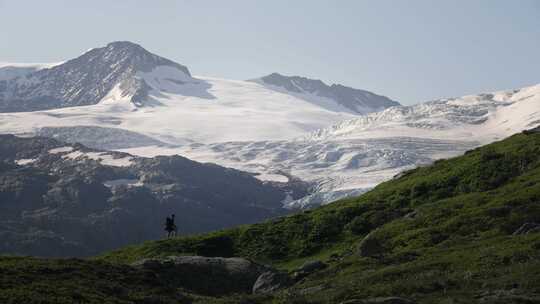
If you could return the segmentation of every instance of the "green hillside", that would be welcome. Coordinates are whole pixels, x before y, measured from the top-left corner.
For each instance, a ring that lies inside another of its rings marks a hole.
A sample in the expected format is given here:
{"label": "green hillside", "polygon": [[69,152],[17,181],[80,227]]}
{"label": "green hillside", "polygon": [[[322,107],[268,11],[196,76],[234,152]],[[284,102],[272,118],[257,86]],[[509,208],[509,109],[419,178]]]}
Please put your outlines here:
{"label": "green hillside", "polygon": [[[431,166],[411,170],[359,197],[340,201],[316,209],[258,224],[244,226],[203,235],[150,242],[112,252],[88,261],[72,260],[42,260],[26,258],[0,258],[1,286],[0,303],[16,296],[28,303],[57,303],[32,301],[36,299],[47,300],[54,296],[69,298],[69,290],[57,287],[66,284],[79,285],[77,293],[84,303],[94,299],[109,300],[113,303],[127,303],[148,300],[147,294],[161,295],[154,303],[196,302],[203,303],[367,303],[359,300],[380,297],[399,296],[420,303],[540,303],[540,234],[537,229],[529,233],[513,234],[526,223],[540,223],[540,132],[525,132],[496,143],[473,150],[460,157],[438,161]],[[183,290],[180,300],[178,288],[158,278],[142,280],[143,273],[124,265],[146,258],[179,255],[196,255],[230,257],[246,257],[291,272],[307,261],[320,260],[329,266],[306,276],[290,287],[266,296],[239,294],[211,298]],[[57,268],[66,266],[78,275],[66,276]],[[114,286],[127,291],[120,297],[106,286]],[[359,244],[369,234],[370,245],[359,251]],[[109,283],[104,286],[90,284],[93,280]]]}

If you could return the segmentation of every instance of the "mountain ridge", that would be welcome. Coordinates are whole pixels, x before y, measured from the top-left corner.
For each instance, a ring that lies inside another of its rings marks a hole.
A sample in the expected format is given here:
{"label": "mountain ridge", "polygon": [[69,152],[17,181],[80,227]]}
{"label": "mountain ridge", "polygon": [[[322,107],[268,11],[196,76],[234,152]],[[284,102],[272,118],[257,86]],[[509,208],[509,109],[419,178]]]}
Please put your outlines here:
{"label": "mountain ridge", "polygon": [[254,82],[262,84],[285,89],[286,91],[300,94],[307,93],[316,95],[334,100],[340,105],[353,112],[359,114],[365,114],[370,111],[365,109],[381,109],[400,105],[399,102],[394,101],[385,96],[375,94],[369,91],[357,89],[339,84],[331,84],[330,86],[318,79],[312,79],[300,76],[286,76],[275,72],[259,78],[248,80]]}

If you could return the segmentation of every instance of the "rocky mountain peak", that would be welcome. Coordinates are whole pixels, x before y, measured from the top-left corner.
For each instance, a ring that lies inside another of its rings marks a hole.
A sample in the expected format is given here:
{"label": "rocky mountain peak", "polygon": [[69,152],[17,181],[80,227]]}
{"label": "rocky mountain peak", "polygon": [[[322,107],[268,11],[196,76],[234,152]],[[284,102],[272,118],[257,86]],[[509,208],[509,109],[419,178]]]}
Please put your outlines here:
{"label": "rocky mountain peak", "polygon": [[93,49],[80,57],[88,56],[89,57],[109,63],[114,63],[118,64],[125,63],[132,68],[138,71],[149,72],[154,68],[158,66],[169,66],[177,68],[183,71],[186,75],[191,76],[189,70],[184,66],[170,60],[151,53],[139,45],[128,41],[118,41],[107,44],[105,47]]}
{"label": "rocky mountain peak", "polygon": [[128,41],[119,41],[110,43],[104,47],[91,49],[80,56],[64,63],[47,69],[42,69],[26,75],[5,81],[0,81],[0,112],[32,111],[77,106],[97,104],[104,98],[116,87],[120,88],[122,97],[129,99],[137,105],[141,105],[152,88],[140,77],[140,73],[149,73],[160,67],[172,68],[181,79],[192,78],[189,70],[184,66],[170,60],[151,53],[139,45]]}
{"label": "rocky mountain peak", "polygon": [[357,89],[337,84],[328,85],[319,79],[314,79],[298,76],[287,76],[277,73],[273,73],[250,81],[255,82],[280,90],[284,90],[291,93],[300,94],[310,94],[331,99],[339,105],[354,113],[365,114],[385,109],[389,107],[401,105],[397,102],[392,100],[387,97],[375,94],[371,92]]}

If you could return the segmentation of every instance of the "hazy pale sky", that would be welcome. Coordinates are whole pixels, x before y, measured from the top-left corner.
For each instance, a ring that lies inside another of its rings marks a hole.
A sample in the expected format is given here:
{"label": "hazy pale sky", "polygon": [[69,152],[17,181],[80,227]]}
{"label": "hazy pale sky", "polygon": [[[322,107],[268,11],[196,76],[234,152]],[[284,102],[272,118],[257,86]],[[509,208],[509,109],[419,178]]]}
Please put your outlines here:
{"label": "hazy pale sky", "polygon": [[73,0],[0,0],[0,62],[54,62],[73,58],[90,48],[102,46],[112,41],[127,40],[135,42],[155,53],[188,66],[193,74],[235,79],[249,79],[275,72],[321,79],[328,83],[338,83],[379,93],[408,104],[439,98],[512,88],[540,83],[540,0],[458,0],[450,1],[420,0],[325,1],[257,0],[236,1],[110,0],[77,1]]}

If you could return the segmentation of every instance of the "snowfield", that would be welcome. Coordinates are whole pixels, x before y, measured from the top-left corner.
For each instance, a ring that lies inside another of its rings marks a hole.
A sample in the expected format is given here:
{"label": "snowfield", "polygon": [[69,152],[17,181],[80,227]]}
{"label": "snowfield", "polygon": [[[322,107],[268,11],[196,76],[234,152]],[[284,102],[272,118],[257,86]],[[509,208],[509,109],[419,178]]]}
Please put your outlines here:
{"label": "snowfield", "polygon": [[200,77],[179,84],[170,81],[167,73],[143,76],[151,81],[160,84],[161,91],[152,91],[150,100],[141,108],[131,103],[117,87],[100,103],[96,105],[74,107],[43,111],[11,113],[0,113],[0,127],[2,133],[34,133],[45,127],[58,127],[91,126],[122,129],[149,136],[157,141],[172,144],[190,142],[207,143],[231,141],[246,141],[290,139],[343,120],[358,117],[345,109],[338,111],[327,110],[307,100],[275,91],[253,82]]}

